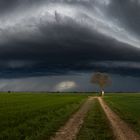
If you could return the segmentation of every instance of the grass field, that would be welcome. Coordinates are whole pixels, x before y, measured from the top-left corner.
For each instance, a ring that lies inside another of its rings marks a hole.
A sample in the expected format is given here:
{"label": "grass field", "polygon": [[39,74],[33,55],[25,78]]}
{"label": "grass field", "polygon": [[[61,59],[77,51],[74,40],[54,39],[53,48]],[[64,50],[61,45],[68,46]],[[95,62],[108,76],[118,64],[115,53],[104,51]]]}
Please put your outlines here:
{"label": "grass field", "polygon": [[54,133],[59,127],[63,125],[65,121],[69,118],[70,115],[76,111],[87,96],[88,95],[59,95],[37,94],[0,94],[0,140],[37,140],[48,139],[50,135],[54,134]]}
{"label": "grass field", "polygon": [[114,111],[118,114],[119,114],[120,117],[131,125],[131,127],[135,130],[140,134],[140,94],[113,94],[109,95],[106,95],[104,98],[105,100],[112,109]]}
{"label": "grass field", "polygon": [[[80,106],[89,95],[87,94],[60,94],[30,94],[32,93],[25,94],[21,93],[13,94],[0,93],[0,140],[46,140],[50,138],[68,119],[72,114],[77,111]],[[86,117],[83,125],[78,135],[77,140],[113,140],[112,130],[110,129],[108,121],[97,99],[94,100],[91,110],[88,113]],[[121,118],[130,124],[130,126],[140,134],[140,94],[106,94],[104,98],[107,103],[111,109],[117,113]]]}
{"label": "grass field", "polygon": [[85,117],[85,121],[78,135],[77,140],[113,140],[113,132],[112,132],[107,119],[104,112],[99,103],[97,99],[95,99],[95,101],[93,103],[92,107],[89,112],[86,118]]}

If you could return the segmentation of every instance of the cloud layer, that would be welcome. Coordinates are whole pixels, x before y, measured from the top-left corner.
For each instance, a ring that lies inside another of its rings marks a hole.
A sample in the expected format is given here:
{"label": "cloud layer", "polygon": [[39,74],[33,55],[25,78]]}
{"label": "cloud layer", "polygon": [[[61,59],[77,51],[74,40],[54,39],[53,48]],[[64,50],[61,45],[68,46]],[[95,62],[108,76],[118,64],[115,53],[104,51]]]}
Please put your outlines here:
{"label": "cloud layer", "polygon": [[100,71],[116,74],[124,76],[140,77],[140,42],[139,38],[140,34],[140,29],[139,25],[140,17],[140,0],[64,0],[22,0],[0,0],[0,53],[0,77],[9,79],[13,78],[17,78],[58,75],[79,73],[83,72]]}

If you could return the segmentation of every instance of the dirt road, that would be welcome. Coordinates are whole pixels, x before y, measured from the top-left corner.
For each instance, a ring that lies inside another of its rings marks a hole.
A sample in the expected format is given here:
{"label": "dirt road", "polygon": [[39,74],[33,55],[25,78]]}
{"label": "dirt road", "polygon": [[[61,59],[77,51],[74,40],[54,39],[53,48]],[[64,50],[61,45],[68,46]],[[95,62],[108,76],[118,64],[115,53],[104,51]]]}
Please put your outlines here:
{"label": "dirt road", "polygon": [[129,127],[129,125],[122,120],[120,118],[116,113],[114,113],[104,101],[101,97],[89,97],[85,103],[82,106],[68,121],[63,127],[59,129],[55,136],[50,139],[53,140],[76,140],[76,137],[83,123],[85,117],[87,113],[91,107],[91,105],[95,98],[97,98],[98,99],[100,104],[104,111],[109,121],[111,126],[114,133],[115,139],[118,140],[140,140],[140,136]]}
{"label": "dirt road", "polygon": [[94,99],[94,97],[89,97],[87,100],[82,106],[68,121],[62,128],[60,128],[54,137],[51,138],[51,140],[75,140],[76,138],[76,136],[80,129],[83,123],[84,119],[84,118],[89,110]]}
{"label": "dirt road", "polygon": [[113,130],[116,140],[140,140],[140,136],[133,131],[128,125],[128,124],[124,122],[124,121],[120,119],[120,117],[109,108],[106,104],[101,97],[98,97],[98,99],[104,111],[107,116],[107,117],[109,120]]}

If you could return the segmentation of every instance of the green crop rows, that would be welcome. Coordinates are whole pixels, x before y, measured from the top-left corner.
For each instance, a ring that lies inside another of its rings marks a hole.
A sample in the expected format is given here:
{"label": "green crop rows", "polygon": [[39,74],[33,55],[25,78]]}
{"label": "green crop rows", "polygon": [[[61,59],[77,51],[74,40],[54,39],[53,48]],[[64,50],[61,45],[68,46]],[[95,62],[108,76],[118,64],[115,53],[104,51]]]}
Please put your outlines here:
{"label": "green crop rows", "polygon": [[0,94],[0,140],[35,140],[48,139],[50,135],[53,135],[58,128],[70,117],[70,115],[76,111],[87,96],[81,95],[82,96],[66,95],[59,95],[37,94]]}

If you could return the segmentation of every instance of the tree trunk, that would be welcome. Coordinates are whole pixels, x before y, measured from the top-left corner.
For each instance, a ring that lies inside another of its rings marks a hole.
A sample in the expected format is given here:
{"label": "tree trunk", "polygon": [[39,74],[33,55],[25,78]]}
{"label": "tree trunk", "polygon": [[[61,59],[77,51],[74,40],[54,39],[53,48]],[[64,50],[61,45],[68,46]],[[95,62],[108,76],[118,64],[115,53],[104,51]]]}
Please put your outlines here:
{"label": "tree trunk", "polygon": [[104,96],[104,90],[101,90],[101,96]]}

